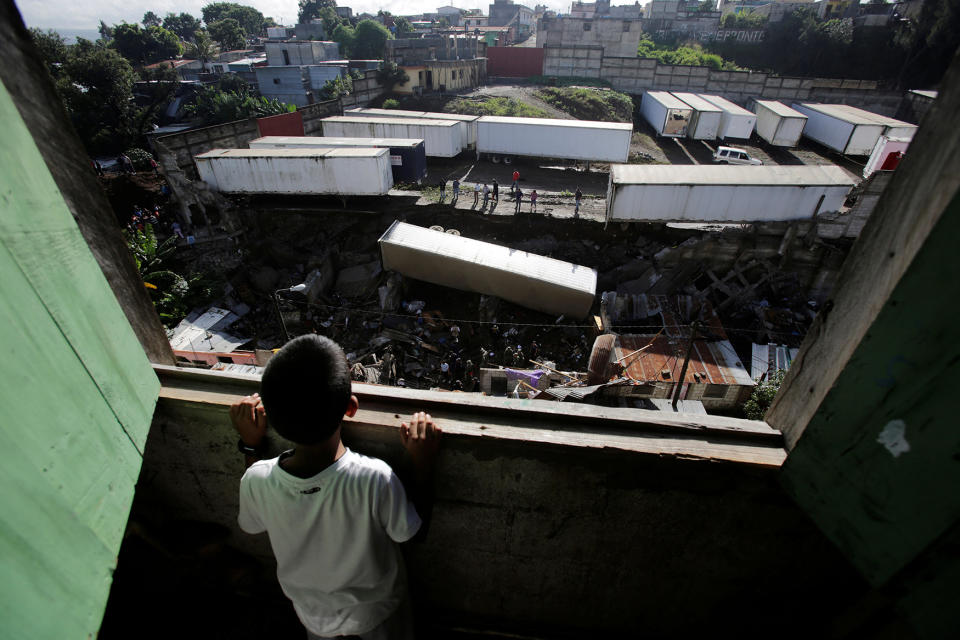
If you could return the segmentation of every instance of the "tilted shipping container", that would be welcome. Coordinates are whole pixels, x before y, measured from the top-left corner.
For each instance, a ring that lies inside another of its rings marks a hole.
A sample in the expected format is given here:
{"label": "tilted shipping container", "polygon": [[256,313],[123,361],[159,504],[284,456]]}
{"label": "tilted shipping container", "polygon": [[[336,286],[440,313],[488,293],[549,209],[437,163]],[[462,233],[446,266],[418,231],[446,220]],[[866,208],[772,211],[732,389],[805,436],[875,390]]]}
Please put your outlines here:
{"label": "tilted shipping container", "polygon": [[803,136],[819,143],[836,152],[847,155],[869,155],[872,151],[885,128],[883,124],[861,114],[842,108],[844,105],[837,105],[806,103],[794,103],[793,108],[808,117]]}
{"label": "tilted shipping container", "polygon": [[632,134],[632,124],[573,120],[488,116],[483,116],[477,122],[478,130],[477,153],[495,156],[525,156],[577,160],[591,162],[627,162]]}
{"label": "tilted shipping container", "polygon": [[457,121],[461,123],[462,147],[467,148],[475,148],[477,136],[477,128],[476,123],[480,116],[475,115],[435,112],[365,108],[359,107],[343,111],[345,116],[374,117],[385,117],[392,118],[396,117],[426,119],[435,119]]}
{"label": "tilted shipping container", "polygon": [[682,137],[686,136],[692,113],[691,107],[666,91],[651,91],[643,94],[641,105],[641,113],[655,130],[657,135],[667,137]]}
{"label": "tilted shipping container", "polygon": [[426,156],[431,157],[455,157],[463,150],[460,123],[456,121],[431,119],[397,118],[377,118],[357,116],[334,116],[322,119],[323,135],[331,137],[392,138],[422,139],[425,143]]}
{"label": "tilted shipping container", "polygon": [[782,103],[777,101],[756,100],[752,105],[757,116],[756,127],[757,134],[773,146],[795,147],[803,131],[807,118],[804,114],[794,110]]}
{"label": "tilted shipping container", "polygon": [[749,111],[720,96],[699,94],[697,95],[721,109],[721,121],[718,133],[718,137],[722,139],[734,138],[741,139],[749,139],[754,131],[757,118],[756,114]]}
{"label": "tilted shipping container", "polygon": [[357,138],[306,136],[266,136],[249,141],[250,149],[279,148],[388,148],[390,153],[390,161],[394,182],[418,182],[427,176],[427,167],[424,140],[412,139],[378,138]]}
{"label": "tilted shipping container", "polygon": [[687,135],[690,139],[701,140],[713,140],[717,138],[723,113],[721,109],[707,100],[693,93],[674,92],[673,95],[692,108],[692,113]]}

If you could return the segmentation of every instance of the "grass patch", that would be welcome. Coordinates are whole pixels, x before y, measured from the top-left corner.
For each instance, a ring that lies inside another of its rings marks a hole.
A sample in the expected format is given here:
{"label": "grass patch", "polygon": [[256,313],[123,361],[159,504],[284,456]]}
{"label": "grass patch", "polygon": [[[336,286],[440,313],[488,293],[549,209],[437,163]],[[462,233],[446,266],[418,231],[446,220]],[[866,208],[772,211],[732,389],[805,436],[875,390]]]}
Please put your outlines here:
{"label": "grass patch", "polygon": [[472,115],[509,116],[516,117],[549,118],[550,114],[544,110],[510,98],[502,97],[496,97],[478,101],[459,98],[444,105],[444,111],[450,113],[456,113]]}
{"label": "grass patch", "polygon": [[566,88],[546,87],[536,92],[536,96],[551,105],[579,119],[586,120],[614,122],[632,122],[634,106],[630,97],[625,94],[610,90],[602,90],[587,88]]}
{"label": "grass patch", "polygon": [[606,80],[594,78],[574,77],[541,76],[532,76],[525,79],[525,82],[530,84],[563,87],[577,86],[584,87],[589,87],[608,88],[612,87],[611,83]]}

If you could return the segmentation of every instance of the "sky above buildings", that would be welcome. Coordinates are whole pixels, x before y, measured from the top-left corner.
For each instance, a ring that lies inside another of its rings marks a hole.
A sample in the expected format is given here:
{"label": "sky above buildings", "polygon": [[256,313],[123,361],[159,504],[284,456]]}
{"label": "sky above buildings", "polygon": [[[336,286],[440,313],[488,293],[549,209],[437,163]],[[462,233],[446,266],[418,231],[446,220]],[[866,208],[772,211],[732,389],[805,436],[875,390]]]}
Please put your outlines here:
{"label": "sky above buildings", "polygon": [[[28,27],[72,29],[96,29],[101,19],[109,25],[121,22],[139,22],[145,12],[152,11],[161,17],[169,12],[186,12],[201,18],[201,8],[213,0],[88,0],[81,2],[74,0],[15,0],[23,18]],[[482,8],[485,14],[491,0],[342,0],[339,4],[352,7],[355,13],[367,12],[375,14],[381,9],[399,15],[406,15],[435,11],[437,7],[449,5],[464,8]],[[253,6],[266,16],[273,17],[278,23],[291,24],[295,22],[298,10],[298,0],[248,0],[237,3]],[[540,0],[527,2],[517,2],[533,8],[538,3],[563,12],[569,11],[571,1]]]}

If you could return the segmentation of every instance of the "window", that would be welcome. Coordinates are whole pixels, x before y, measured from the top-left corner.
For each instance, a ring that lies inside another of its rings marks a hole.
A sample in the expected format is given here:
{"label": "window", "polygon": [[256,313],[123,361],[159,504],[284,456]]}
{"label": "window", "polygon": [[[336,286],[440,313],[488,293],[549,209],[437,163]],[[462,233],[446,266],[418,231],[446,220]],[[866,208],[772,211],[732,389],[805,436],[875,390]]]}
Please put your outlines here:
{"label": "window", "polygon": [[714,384],[707,384],[702,396],[704,398],[722,398],[726,395],[727,387],[726,385]]}
{"label": "window", "polygon": [[290,58],[288,50],[284,49],[283,48],[282,53],[284,61],[284,65],[290,65]]}
{"label": "window", "polygon": [[623,32],[628,32],[630,31],[631,25],[630,21],[624,21],[623,24]]}
{"label": "window", "polygon": [[590,31],[592,26],[591,23],[587,22],[586,21],[583,25],[583,30],[586,31]]}
{"label": "window", "polygon": [[221,363],[229,364],[233,363],[233,361],[231,357],[227,356],[217,356],[217,360]]}
{"label": "window", "polygon": [[273,78],[273,83],[276,84],[280,84],[280,79],[278,78]]}

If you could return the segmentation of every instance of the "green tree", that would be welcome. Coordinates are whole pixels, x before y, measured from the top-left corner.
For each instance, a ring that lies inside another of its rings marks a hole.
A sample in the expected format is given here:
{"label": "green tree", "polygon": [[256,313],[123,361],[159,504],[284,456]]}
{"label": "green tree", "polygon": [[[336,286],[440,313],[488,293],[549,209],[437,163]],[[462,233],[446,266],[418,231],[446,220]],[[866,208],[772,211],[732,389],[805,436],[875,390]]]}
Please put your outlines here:
{"label": "green tree", "polygon": [[113,29],[109,26],[102,20],[101,20],[99,24],[98,30],[100,34],[100,39],[106,41],[112,40],[113,34]]}
{"label": "green tree", "polygon": [[356,36],[356,31],[348,24],[338,24],[333,31],[331,35],[331,39],[339,44],[340,55],[344,58],[360,58],[353,55]]}
{"label": "green tree", "polygon": [[204,21],[209,28],[212,23],[225,19],[234,19],[240,24],[246,34],[255,35],[262,35],[264,28],[264,15],[252,7],[234,3],[216,2],[202,7],[202,13]]}
{"label": "green tree", "polygon": [[320,94],[321,98],[325,100],[333,100],[338,98],[343,95],[347,95],[351,93],[353,89],[352,79],[349,75],[345,77],[339,76],[327,81],[321,89]]}
{"label": "green tree", "polygon": [[337,5],[335,0],[299,0],[299,4],[298,23],[307,23],[311,20],[321,18],[321,9],[328,8],[335,9]]}
{"label": "green tree", "polygon": [[174,33],[185,41],[192,41],[194,37],[195,32],[200,29],[202,25],[200,20],[187,13],[173,14],[175,13],[167,13],[164,18],[162,26],[166,29]]}
{"label": "green tree", "polygon": [[134,63],[144,65],[167,59],[178,57],[183,51],[179,40],[175,34],[161,27],[155,26],[143,28],[136,24],[122,23],[113,27],[113,37],[112,46],[124,57]]}
{"label": "green tree", "polygon": [[90,153],[108,153],[129,147],[142,132],[135,130],[136,112],[132,91],[136,77],[130,63],[114,49],[94,44],[87,40],[79,39],[76,45],[71,47],[67,59],[62,68],[62,76],[58,79],[57,88],[78,134]]}
{"label": "green tree", "polygon": [[352,53],[352,57],[359,59],[383,59],[386,41],[393,38],[392,34],[381,24],[369,19],[358,23],[355,32]]}
{"label": "green tree", "polygon": [[143,16],[141,22],[145,27],[154,26],[161,26],[162,22],[160,18],[155,13],[151,11],[147,11]]}
{"label": "green tree", "polygon": [[62,36],[57,32],[53,30],[43,31],[37,28],[31,28],[30,33],[33,41],[39,52],[41,61],[44,63],[52,77],[55,79],[60,75],[60,69],[63,63],[67,60],[68,52],[68,48]]}
{"label": "green tree", "polygon": [[396,28],[396,35],[398,38],[406,36],[406,35],[414,32],[414,29],[408,18],[401,16],[399,16],[394,19],[394,25]]}
{"label": "green tree", "polygon": [[201,61],[205,71],[207,63],[214,58],[217,50],[215,44],[206,30],[202,29],[198,29],[193,33],[192,42],[187,44],[184,50],[184,56]]}
{"label": "green tree", "polygon": [[744,405],[743,408],[747,418],[753,420],[763,420],[766,413],[770,407],[780,387],[785,375],[785,371],[779,370],[770,375],[765,381],[757,385],[751,396]]}
{"label": "green tree", "polygon": [[902,30],[897,39],[901,47],[905,51],[898,79],[901,86],[917,87],[934,85],[942,78],[953,57],[954,53],[960,45],[960,0],[927,0],[922,6],[916,20],[911,20]]}
{"label": "green tree", "polygon": [[208,24],[208,29],[210,34],[220,45],[223,50],[230,50],[243,49],[246,44],[246,35],[242,26],[235,18],[226,18]]}
{"label": "green tree", "polygon": [[295,111],[297,107],[259,96],[253,96],[246,92],[223,91],[216,87],[204,87],[195,96],[193,100],[186,108],[187,112],[193,117],[198,119],[204,124],[208,125],[217,124],[250,118],[281,114]]}
{"label": "green tree", "polygon": [[409,81],[409,76],[404,70],[392,61],[388,61],[381,64],[377,72],[377,78],[380,84],[389,92],[393,87],[398,84],[402,85]]}

